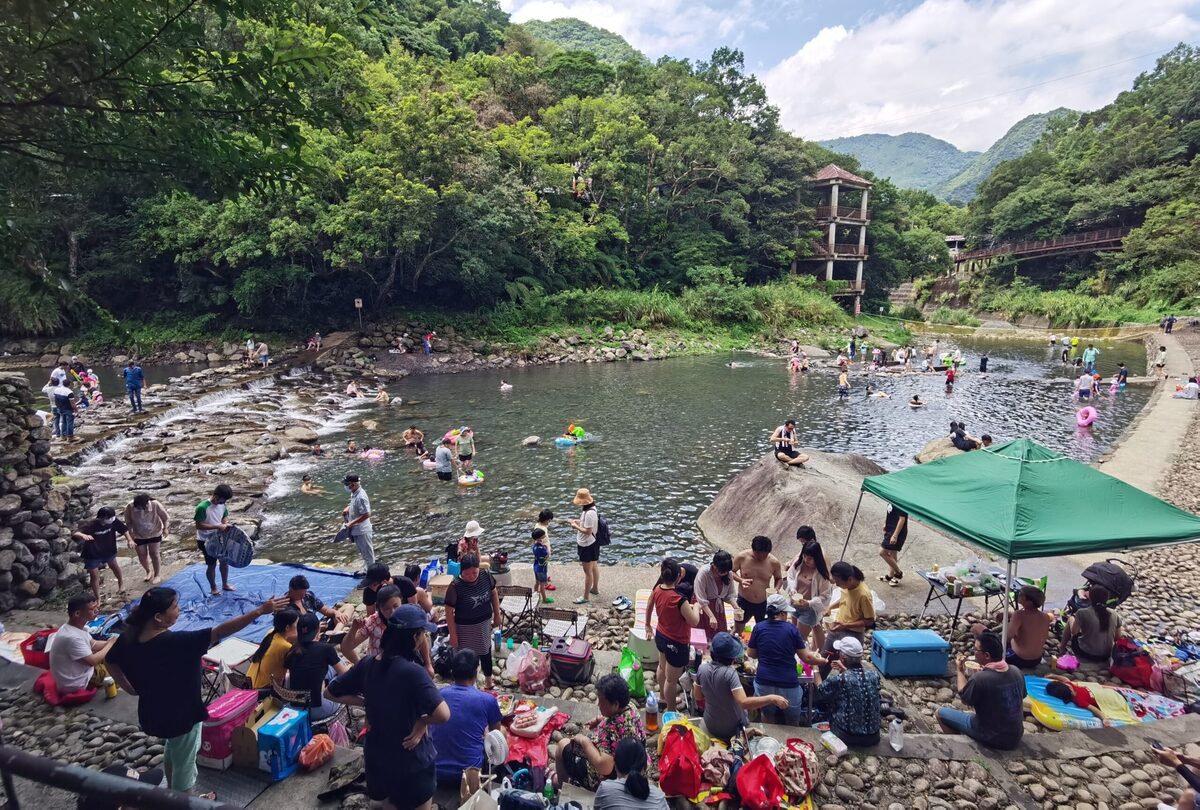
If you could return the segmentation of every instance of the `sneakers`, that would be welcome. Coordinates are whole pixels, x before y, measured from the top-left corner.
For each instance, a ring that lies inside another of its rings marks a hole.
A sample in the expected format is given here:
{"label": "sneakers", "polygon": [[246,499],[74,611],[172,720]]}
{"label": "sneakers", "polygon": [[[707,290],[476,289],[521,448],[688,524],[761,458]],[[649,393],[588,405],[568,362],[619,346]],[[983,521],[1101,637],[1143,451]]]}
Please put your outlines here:
{"label": "sneakers", "polygon": [[902,573],[899,575],[894,575],[890,574],[884,575],[878,577],[879,581],[886,583],[893,587],[898,587],[901,583],[903,575]]}
{"label": "sneakers", "polygon": [[632,609],[633,603],[626,596],[621,596],[613,601],[613,606],[619,610],[624,611]]}

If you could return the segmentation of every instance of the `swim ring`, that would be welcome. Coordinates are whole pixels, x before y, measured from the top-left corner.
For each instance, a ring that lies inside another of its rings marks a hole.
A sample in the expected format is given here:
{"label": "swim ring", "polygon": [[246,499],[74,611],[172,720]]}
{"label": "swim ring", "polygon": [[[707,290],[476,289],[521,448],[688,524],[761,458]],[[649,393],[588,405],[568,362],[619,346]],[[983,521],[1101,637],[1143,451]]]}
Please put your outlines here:
{"label": "swim ring", "polygon": [[474,470],[470,475],[460,475],[458,478],[458,483],[463,486],[475,486],[481,484],[484,480],[484,476],[482,472],[478,470]]}
{"label": "swim ring", "polygon": [[562,447],[577,445],[577,440],[563,436],[555,438],[555,445]]}
{"label": "swim ring", "polygon": [[1096,409],[1091,406],[1086,406],[1077,411],[1077,424],[1081,427],[1086,427],[1092,425],[1098,415]]}
{"label": "swim ring", "polygon": [[377,448],[373,448],[369,450],[359,453],[359,457],[366,460],[382,460],[385,456],[385,451]]}
{"label": "swim ring", "polygon": [[436,469],[437,465],[436,461],[429,459],[422,460],[422,465],[425,470],[432,470]]}

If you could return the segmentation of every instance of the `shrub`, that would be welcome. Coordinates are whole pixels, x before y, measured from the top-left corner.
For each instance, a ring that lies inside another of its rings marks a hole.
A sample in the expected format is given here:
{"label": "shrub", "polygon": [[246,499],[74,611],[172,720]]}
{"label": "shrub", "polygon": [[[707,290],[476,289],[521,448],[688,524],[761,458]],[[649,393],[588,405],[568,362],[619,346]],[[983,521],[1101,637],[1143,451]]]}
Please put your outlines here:
{"label": "shrub", "polygon": [[979,319],[974,317],[969,311],[960,309],[952,309],[944,305],[937,308],[931,315],[929,319],[931,323],[950,325],[969,326],[977,326],[981,323]]}
{"label": "shrub", "polygon": [[924,321],[924,314],[919,308],[911,304],[907,304],[891,312],[891,316],[899,319],[911,321]]}

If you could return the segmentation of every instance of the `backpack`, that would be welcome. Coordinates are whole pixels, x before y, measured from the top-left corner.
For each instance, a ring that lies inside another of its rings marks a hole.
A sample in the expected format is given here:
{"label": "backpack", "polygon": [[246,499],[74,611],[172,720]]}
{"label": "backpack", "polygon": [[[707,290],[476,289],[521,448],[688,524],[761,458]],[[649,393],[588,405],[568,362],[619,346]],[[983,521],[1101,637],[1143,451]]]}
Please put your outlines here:
{"label": "backpack", "polygon": [[1110,672],[1130,687],[1136,689],[1147,689],[1151,687],[1151,683],[1153,667],[1148,653],[1138,647],[1127,638],[1118,638],[1114,643],[1111,657]]}
{"label": "backpack", "polygon": [[597,515],[597,526],[595,534],[598,545],[603,546],[609,546],[611,541],[608,523],[605,517]]}
{"label": "backpack", "polygon": [[688,798],[694,797],[700,792],[702,773],[699,751],[692,730],[681,724],[675,724],[667,730],[659,764],[660,773],[659,782],[660,787],[667,796],[682,796]]}

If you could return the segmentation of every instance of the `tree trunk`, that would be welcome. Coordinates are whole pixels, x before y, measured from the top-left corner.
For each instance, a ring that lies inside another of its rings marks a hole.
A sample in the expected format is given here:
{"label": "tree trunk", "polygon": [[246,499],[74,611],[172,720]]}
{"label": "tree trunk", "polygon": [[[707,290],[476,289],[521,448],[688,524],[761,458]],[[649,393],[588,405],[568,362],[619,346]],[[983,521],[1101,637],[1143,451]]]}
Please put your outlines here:
{"label": "tree trunk", "polygon": [[78,256],[79,251],[78,244],[78,232],[72,229],[68,233],[68,276],[73,279],[77,278]]}

